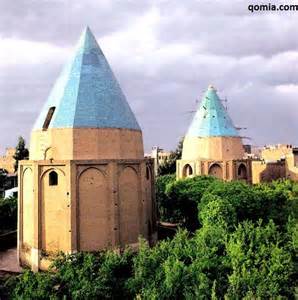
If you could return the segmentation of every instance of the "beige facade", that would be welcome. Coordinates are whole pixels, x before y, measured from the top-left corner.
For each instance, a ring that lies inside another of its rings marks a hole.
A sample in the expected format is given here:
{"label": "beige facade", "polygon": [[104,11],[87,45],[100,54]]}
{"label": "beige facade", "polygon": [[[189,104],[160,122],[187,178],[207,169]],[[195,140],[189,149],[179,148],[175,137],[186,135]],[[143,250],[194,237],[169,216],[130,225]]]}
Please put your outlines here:
{"label": "beige facade", "polygon": [[242,142],[240,137],[227,137],[223,136],[215,137],[190,137],[186,136],[184,140],[183,145],[182,159],[201,160],[221,160],[242,159],[244,156],[244,150]]}
{"label": "beige facade", "polygon": [[176,173],[178,179],[196,176],[205,175],[213,176],[220,179],[228,181],[237,180],[243,180],[247,182],[251,182],[252,178],[251,167],[251,160],[244,159],[240,160],[177,160]]}
{"label": "beige facade", "polygon": [[4,169],[9,173],[11,174],[15,172],[14,168],[15,160],[13,157],[15,153],[15,148],[11,147],[12,148],[7,148],[4,156],[0,156],[0,169]]}
{"label": "beige facade", "polygon": [[176,162],[176,175],[177,179],[201,175],[209,175],[226,181],[237,180],[242,180],[250,183],[252,179],[251,166],[251,160],[246,158],[245,151],[242,141],[227,112],[217,95],[216,90],[213,86],[209,86],[205,94],[189,128],[183,141],[182,158]]}
{"label": "beige facade", "polygon": [[273,145],[264,147],[261,151],[260,159],[252,162],[252,183],[256,184],[262,182],[270,182],[270,181],[284,178],[285,179],[298,180],[298,149],[291,146],[293,145],[286,145],[281,144],[277,145]]}
{"label": "beige facade", "polygon": [[183,178],[202,175],[210,175],[226,181],[237,180],[243,180],[250,183],[252,179],[251,164],[251,159],[244,159],[244,150],[241,139],[240,137],[223,137],[186,137],[183,144],[182,159],[177,161],[176,168],[176,175],[178,179]]}
{"label": "beige facade", "polygon": [[49,128],[51,129],[33,131],[31,135],[30,152],[30,159],[35,160],[59,159],[63,160],[80,159],[123,159],[138,158],[140,159],[144,157],[143,143],[141,131],[128,129],[112,128]]}
{"label": "beige facade", "polygon": [[[79,251],[97,251],[103,249],[119,249],[128,245],[137,246],[139,235],[154,243],[156,230],[153,161],[142,157],[142,136],[140,131],[112,129],[108,130],[104,129],[91,130],[94,135],[103,136],[102,141],[105,146],[100,146],[107,159],[103,159],[98,149],[91,141],[90,134],[81,134],[74,147],[71,142],[65,143],[65,138],[72,129],[59,130],[60,138],[55,136],[54,147],[51,147],[52,140],[42,140],[43,151],[36,143],[39,132],[33,132],[30,160],[20,162],[19,175],[20,192],[19,199],[19,235],[18,242],[20,264],[30,265],[34,270],[47,268],[51,258],[60,251],[71,253]],[[131,149],[123,141],[136,140],[135,148]],[[78,130],[74,129],[71,136],[76,136]],[[54,149],[48,158],[47,154],[50,148]],[[70,159],[72,150],[76,159]]]}
{"label": "beige facade", "polygon": [[267,162],[277,161],[283,159],[285,159],[287,155],[291,154],[293,151],[292,145],[279,144],[277,145],[273,145],[265,146],[265,147],[261,149],[261,159],[262,159]]}

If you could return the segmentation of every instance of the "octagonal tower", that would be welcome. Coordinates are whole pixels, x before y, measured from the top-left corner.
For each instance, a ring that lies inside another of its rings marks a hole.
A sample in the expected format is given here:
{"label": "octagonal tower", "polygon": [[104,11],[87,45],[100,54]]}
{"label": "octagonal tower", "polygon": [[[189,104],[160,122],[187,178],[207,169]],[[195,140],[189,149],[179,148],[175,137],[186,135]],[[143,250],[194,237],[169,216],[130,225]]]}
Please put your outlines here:
{"label": "octagonal tower", "polygon": [[47,268],[51,259],[59,251],[70,253],[78,251],[96,251],[109,248],[121,248],[127,245],[137,246],[138,237],[142,236],[151,241],[155,239],[156,226],[154,198],[154,182],[152,161],[144,158],[142,134],[140,127],[104,55],[88,27],[82,34],[72,59],[65,67],[55,84],[32,130],[30,145],[30,160],[21,162],[19,169],[19,223],[18,250],[20,263],[31,266],[35,270]]}
{"label": "octagonal tower", "polygon": [[251,174],[251,166],[250,161],[244,158],[244,148],[242,143],[242,139],[239,134],[226,110],[218,96],[215,88],[210,85],[204,95],[197,111],[184,138],[182,154],[182,159],[177,162],[177,178],[180,178],[197,175],[211,175],[226,180],[240,179],[250,181]]}

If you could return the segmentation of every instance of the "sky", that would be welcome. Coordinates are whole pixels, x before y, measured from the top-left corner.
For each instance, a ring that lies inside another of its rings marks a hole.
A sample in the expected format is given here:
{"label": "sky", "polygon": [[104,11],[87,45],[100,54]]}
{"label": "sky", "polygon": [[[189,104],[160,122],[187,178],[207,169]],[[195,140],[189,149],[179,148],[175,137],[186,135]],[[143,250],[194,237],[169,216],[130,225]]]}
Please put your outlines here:
{"label": "sky", "polygon": [[[131,0],[0,0],[0,153],[7,147],[15,146],[18,136],[23,135],[29,144],[31,128],[38,114],[63,66],[69,59],[83,29],[89,25],[110,64],[143,130],[145,150],[149,152],[153,145],[169,150],[175,148],[180,138],[185,134],[200,100],[209,83],[214,85],[222,99],[227,98],[228,111],[236,126],[244,128],[241,132],[245,142],[256,146],[268,144],[284,143],[298,145],[298,12],[249,12],[248,5],[258,1],[233,0]],[[270,1],[277,4],[285,1]]]}

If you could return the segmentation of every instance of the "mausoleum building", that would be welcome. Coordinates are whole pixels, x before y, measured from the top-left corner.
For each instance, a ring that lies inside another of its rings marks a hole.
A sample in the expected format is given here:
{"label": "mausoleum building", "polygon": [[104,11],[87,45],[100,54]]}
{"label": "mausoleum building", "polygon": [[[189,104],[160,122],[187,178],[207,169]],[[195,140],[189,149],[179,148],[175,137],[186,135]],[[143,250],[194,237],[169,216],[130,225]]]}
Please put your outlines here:
{"label": "mausoleum building", "polygon": [[177,166],[176,170],[178,179],[191,176],[206,175],[210,175],[228,181],[237,179],[251,182],[251,160],[245,159],[244,150],[241,137],[217,94],[216,89],[210,85],[205,93],[197,111],[184,138],[182,154],[182,159],[177,161]]}
{"label": "mausoleum building", "polygon": [[103,53],[90,30],[86,28],[81,37],[72,60],[67,64],[54,86],[34,125],[31,136],[29,160],[21,162],[19,168],[19,198],[18,249],[20,264],[31,266],[33,270],[46,269],[51,259],[60,251],[71,253],[79,251],[96,251],[104,249],[120,249],[126,246],[137,246],[139,235],[154,242],[156,233],[154,176],[152,160],[144,158],[142,131]]}

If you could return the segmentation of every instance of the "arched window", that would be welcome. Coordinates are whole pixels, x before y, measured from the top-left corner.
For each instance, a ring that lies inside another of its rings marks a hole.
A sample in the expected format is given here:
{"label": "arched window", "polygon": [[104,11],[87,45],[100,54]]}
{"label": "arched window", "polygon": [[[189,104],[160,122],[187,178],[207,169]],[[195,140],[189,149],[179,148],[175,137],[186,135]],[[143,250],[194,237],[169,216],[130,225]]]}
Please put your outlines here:
{"label": "arched window", "polygon": [[183,177],[188,177],[192,175],[193,175],[193,171],[192,167],[188,164],[186,164],[183,169]]}
{"label": "arched window", "polygon": [[58,185],[58,176],[57,172],[53,171],[52,170],[49,174],[49,185],[52,186]]}

